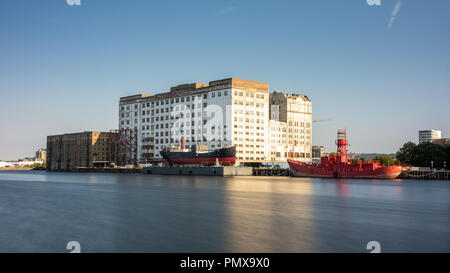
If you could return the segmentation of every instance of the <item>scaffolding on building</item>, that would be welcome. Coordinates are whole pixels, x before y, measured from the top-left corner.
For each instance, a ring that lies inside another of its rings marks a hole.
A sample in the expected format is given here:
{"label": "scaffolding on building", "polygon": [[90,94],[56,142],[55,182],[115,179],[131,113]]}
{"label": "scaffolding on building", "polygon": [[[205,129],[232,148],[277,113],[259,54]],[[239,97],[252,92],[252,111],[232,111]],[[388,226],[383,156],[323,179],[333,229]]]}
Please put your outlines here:
{"label": "scaffolding on building", "polygon": [[110,134],[110,142],[112,146],[116,150],[115,157],[116,158],[112,158],[114,154],[110,152],[110,160],[115,162],[117,165],[121,166],[132,165],[137,166],[138,162],[137,163],[138,153],[138,129],[136,128],[133,129],[129,128],[125,128],[121,129],[115,130],[110,130],[110,133],[117,133],[118,137],[114,140],[111,136],[114,134]]}

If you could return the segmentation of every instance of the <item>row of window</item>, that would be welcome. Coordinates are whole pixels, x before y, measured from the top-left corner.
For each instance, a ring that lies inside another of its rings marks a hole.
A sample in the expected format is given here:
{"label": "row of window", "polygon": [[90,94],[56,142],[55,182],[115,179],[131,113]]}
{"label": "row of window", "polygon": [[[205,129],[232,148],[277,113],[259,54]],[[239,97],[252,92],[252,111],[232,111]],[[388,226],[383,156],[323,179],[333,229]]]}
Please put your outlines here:
{"label": "row of window", "polygon": [[245,94],[244,93],[243,91],[236,91],[235,89],[234,94],[234,96],[239,96],[244,97],[244,94],[245,96],[246,97],[260,99],[264,99],[266,98],[265,94],[258,93],[254,94],[253,93],[245,92]]}
{"label": "row of window", "polygon": [[265,122],[265,120],[261,119],[256,119],[256,120],[249,118],[238,117],[234,117],[234,121],[237,122],[244,122],[244,121],[248,123],[253,123],[260,124],[258,123],[264,124]]}
{"label": "row of window", "polygon": [[[159,138],[161,139],[156,138],[155,140],[155,144],[177,144],[180,142],[178,141],[174,141],[173,139],[169,138]],[[201,139],[196,138],[192,137],[190,140],[187,136],[185,139],[185,143],[189,143],[192,142],[196,143],[199,141],[207,142],[207,139],[204,137]],[[227,141],[226,137],[222,140],[216,140],[219,141]],[[210,140],[213,141],[217,141],[215,140]],[[155,148],[158,149],[158,147]],[[215,144],[210,144],[213,145]]]}
{"label": "row of window", "polygon": [[[192,122],[188,122],[184,123],[184,122],[179,123],[177,122],[173,124],[174,127],[172,128],[178,128],[182,129],[185,127],[183,126],[189,127],[189,124],[192,128],[193,127],[197,126],[197,128],[201,128],[198,126],[203,125],[204,131],[205,130],[204,125],[207,125],[208,120],[203,120],[203,122],[202,123],[199,119],[197,122],[194,120],[190,121]],[[164,123],[166,124],[146,125],[142,126],[142,130],[149,130],[149,127],[152,131],[156,128],[157,129],[162,129],[166,128],[168,129],[170,125],[169,123]],[[224,125],[223,128],[224,128],[224,132],[226,132],[227,125]],[[209,127],[213,130],[215,129],[215,125],[211,125],[213,126]],[[153,124],[153,119],[152,122]]]}
{"label": "row of window", "polygon": [[[184,102],[195,101],[196,97],[198,99],[207,99],[209,95],[209,97],[213,98],[217,97],[228,96],[228,90],[224,90],[226,91],[209,92],[202,95],[201,94],[197,95],[182,97],[174,98],[163,100],[154,101],[141,104],[142,108],[150,107],[152,108],[155,106],[169,105],[170,104]],[[121,111],[127,110],[131,110],[129,105],[121,107]],[[134,109],[138,109],[138,104],[134,104]]]}
{"label": "row of window", "polygon": [[248,115],[253,116],[256,112],[256,116],[260,116],[262,117],[264,116],[264,112],[263,111],[259,112],[261,111],[245,111],[245,113],[243,109],[235,109],[234,112],[235,115]]}
{"label": "row of window", "polygon": [[282,152],[271,152],[271,154],[272,156],[288,158],[310,158],[310,153],[306,153]]}
{"label": "row of window", "polygon": [[258,108],[264,108],[265,103],[257,103],[246,101],[245,102],[241,100],[233,100],[233,104],[235,105],[248,106],[256,106]]}

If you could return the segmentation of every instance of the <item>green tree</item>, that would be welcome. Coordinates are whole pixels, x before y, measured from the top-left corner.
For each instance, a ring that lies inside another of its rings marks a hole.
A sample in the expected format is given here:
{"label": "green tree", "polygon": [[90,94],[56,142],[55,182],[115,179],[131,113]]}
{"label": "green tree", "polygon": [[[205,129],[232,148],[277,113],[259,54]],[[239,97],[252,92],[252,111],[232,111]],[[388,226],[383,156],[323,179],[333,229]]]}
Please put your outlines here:
{"label": "green tree", "polygon": [[396,154],[396,158],[401,162],[410,164],[414,166],[423,167],[430,167],[432,160],[434,167],[443,167],[444,161],[449,162],[450,158],[450,146],[446,145],[440,145],[433,143],[429,142],[425,142],[418,145],[411,142],[407,142],[399,150]]}
{"label": "green tree", "polygon": [[446,145],[444,149],[446,156],[445,155],[446,169],[449,170],[450,170],[449,163],[450,165],[450,145]]}
{"label": "green tree", "polygon": [[410,164],[414,161],[415,151],[417,146],[415,143],[411,142],[407,142],[402,146],[396,154],[396,158],[401,162]]}
{"label": "green tree", "polygon": [[379,155],[375,157],[375,160],[379,161],[383,166],[394,166],[396,164],[396,160],[393,158],[389,156],[385,155]]}
{"label": "green tree", "polygon": [[415,155],[412,162],[413,165],[423,167],[430,167],[432,161],[434,162],[434,166],[442,165],[445,160],[446,155],[445,151],[445,147],[440,145],[428,142],[418,144],[415,150]]}

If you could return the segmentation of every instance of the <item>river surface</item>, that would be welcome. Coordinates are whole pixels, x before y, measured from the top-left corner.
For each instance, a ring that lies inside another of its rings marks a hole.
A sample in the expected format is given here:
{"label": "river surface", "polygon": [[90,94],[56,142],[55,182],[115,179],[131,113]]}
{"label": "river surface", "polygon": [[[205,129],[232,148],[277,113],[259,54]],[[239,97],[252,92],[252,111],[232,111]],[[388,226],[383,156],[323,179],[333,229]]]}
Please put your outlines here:
{"label": "river surface", "polygon": [[390,180],[346,180],[279,177],[209,177],[126,174],[53,173],[34,171],[0,171],[0,252],[69,252],[65,247],[70,240],[80,242],[82,252],[370,252],[366,248],[368,241],[379,241],[382,252],[450,252],[450,181]]}

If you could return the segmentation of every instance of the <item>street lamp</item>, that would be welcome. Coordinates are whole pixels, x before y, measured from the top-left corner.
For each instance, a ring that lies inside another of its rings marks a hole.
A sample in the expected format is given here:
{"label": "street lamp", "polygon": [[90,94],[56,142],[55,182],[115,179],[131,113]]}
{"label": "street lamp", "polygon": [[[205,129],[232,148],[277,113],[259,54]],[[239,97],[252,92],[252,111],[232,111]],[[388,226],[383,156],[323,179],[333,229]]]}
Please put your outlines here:
{"label": "street lamp", "polygon": [[433,163],[435,162],[431,161],[431,170],[433,170]]}

